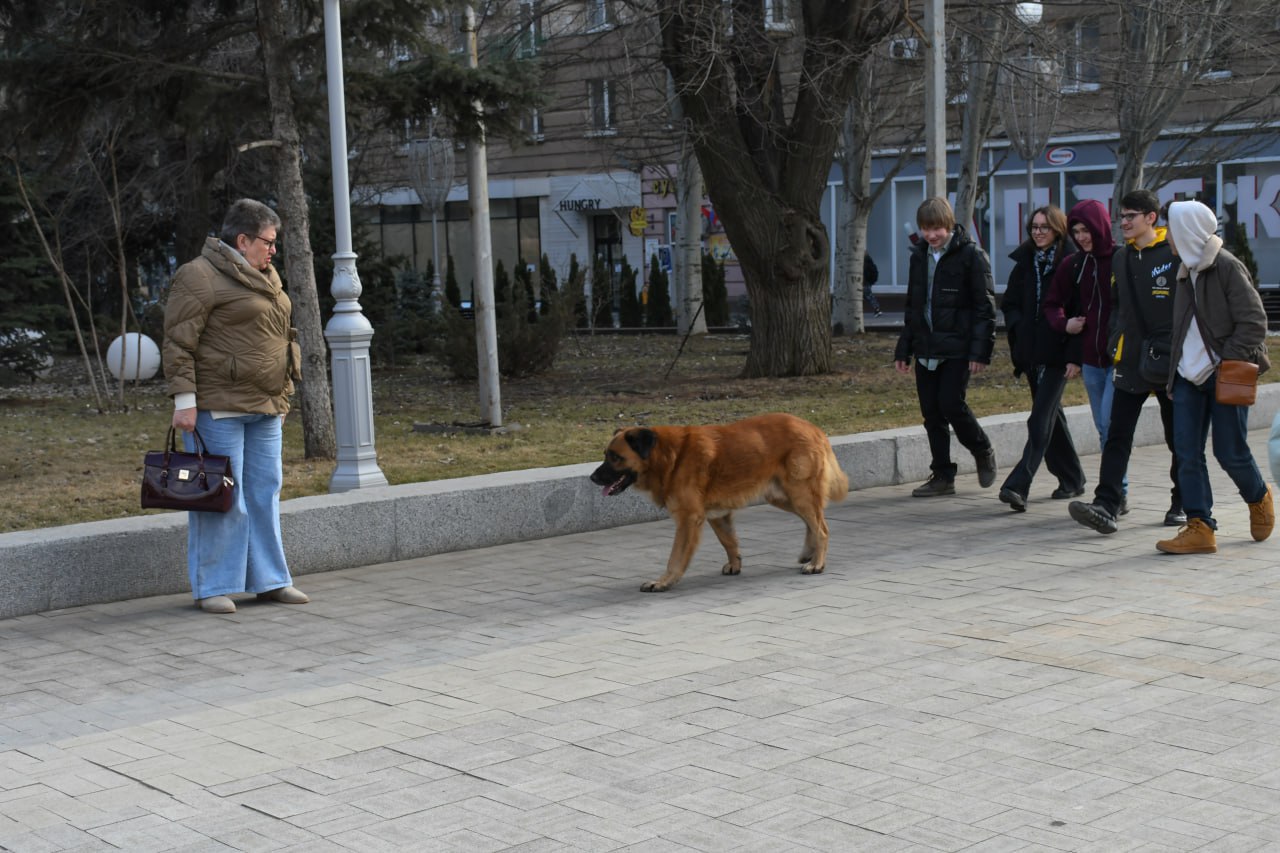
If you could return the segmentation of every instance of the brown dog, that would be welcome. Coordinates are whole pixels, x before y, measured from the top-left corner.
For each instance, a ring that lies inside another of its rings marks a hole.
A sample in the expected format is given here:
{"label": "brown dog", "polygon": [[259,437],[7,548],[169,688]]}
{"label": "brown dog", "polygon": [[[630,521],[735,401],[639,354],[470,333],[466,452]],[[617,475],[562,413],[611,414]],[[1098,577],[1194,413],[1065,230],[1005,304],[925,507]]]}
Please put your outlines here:
{"label": "brown dog", "polygon": [[772,505],[800,516],[807,529],[800,560],[802,573],[812,574],[824,571],[829,535],[823,511],[827,501],[841,501],[848,493],[848,478],[839,466],[827,436],[812,422],[777,412],[719,426],[684,426],[634,427],[617,430],[605,451],[604,462],[589,477],[608,496],[619,494],[633,484],[650,495],[654,502],[669,511],[676,523],[676,536],[664,575],[643,585],[642,591],[665,591],[680,581],[699,543],[703,522],[707,520],[729,556],[722,574],[739,575],[742,560],[731,514],[762,497]]}

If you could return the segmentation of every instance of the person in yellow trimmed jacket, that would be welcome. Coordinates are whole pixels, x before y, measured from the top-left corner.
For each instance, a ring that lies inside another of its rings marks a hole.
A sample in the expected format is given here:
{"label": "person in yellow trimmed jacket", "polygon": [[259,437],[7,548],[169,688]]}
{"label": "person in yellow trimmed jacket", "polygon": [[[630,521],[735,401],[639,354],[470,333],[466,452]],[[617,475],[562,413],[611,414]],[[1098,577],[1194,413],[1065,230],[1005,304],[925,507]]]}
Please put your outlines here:
{"label": "person in yellow trimmed jacket", "polygon": [[1170,341],[1173,309],[1173,290],[1178,261],[1166,239],[1166,229],[1154,226],[1159,216],[1159,197],[1151,190],[1137,189],[1125,194],[1120,203],[1120,226],[1126,242],[1112,257],[1111,307],[1108,348],[1114,360],[1113,391],[1109,428],[1102,454],[1098,481],[1093,503],[1074,502],[1068,506],[1070,516],[1080,523],[1106,535],[1117,531],[1117,517],[1127,511],[1127,470],[1137,423],[1147,398],[1154,395],[1159,405],[1165,441],[1170,451],[1171,499],[1163,520],[1166,526],[1180,526],[1186,522],[1178,479],[1178,461],[1174,452],[1173,405],[1164,391],[1163,380],[1153,380],[1139,374],[1139,358],[1144,339]]}
{"label": "person in yellow trimmed jacket", "polygon": [[259,599],[302,605],[310,599],[293,586],[282,543],[279,515],[279,495],[282,482],[282,428],[301,363],[295,330],[290,326],[291,303],[272,264],[281,219],[270,207],[251,199],[240,199],[228,209],[218,237],[207,237],[200,256],[179,268],[172,282],[165,311],[163,359],[169,394],[174,398],[173,427],[184,431],[187,450],[195,450],[194,430],[209,453],[229,455],[236,487],[235,503],[227,513],[193,512],[188,514],[188,569],[194,599],[202,610],[214,613],[235,613],[234,593],[256,593]]}

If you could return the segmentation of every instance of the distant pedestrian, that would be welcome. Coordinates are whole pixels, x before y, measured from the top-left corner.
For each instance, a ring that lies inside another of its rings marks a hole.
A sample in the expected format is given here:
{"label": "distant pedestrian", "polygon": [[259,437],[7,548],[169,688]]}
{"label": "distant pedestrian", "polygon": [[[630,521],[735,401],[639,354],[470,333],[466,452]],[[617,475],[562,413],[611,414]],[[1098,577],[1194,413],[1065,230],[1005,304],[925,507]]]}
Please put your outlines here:
{"label": "distant pedestrian", "polygon": [[[300,354],[290,322],[292,304],[272,263],[281,219],[268,206],[250,199],[240,199],[228,209],[218,237],[207,237],[199,257],[179,267],[171,284],[165,312],[163,361],[170,395],[174,398],[173,426],[188,433],[197,428],[209,452],[229,456],[236,485],[234,506],[226,513],[188,512],[188,568],[193,595],[202,611],[216,613],[235,613],[231,593],[254,592],[259,598],[289,604],[306,604],[310,599],[293,586],[282,543],[278,500],[282,483],[282,427],[295,381],[300,378]],[[194,450],[191,435],[186,436],[187,450]]]}
{"label": "distant pedestrian", "polygon": [[989,488],[997,475],[995,449],[965,400],[969,376],[982,372],[990,361],[995,339],[995,306],[990,263],[985,253],[955,221],[954,213],[946,198],[926,199],[917,210],[917,225],[924,240],[911,249],[903,328],[895,350],[895,369],[905,374],[915,369],[917,392],[931,453],[931,477],[911,494],[919,498],[954,494],[957,469],[950,452],[950,431],[974,455],[980,487]]}
{"label": "distant pedestrian", "polygon": [[881,306],[873,291],[873,286],[878,282],[878,269],[870,254],[867,251],[864,255],[863,274],[863,300],[874,312],[877,317],[882,315]]}
{"label": "distant pedestrian", "polygon": [[1015,262],[1001,302],[1015,375],[1026,375],[1033,401],[1027,424],[1028,435],[1021,458],[1000,488],[999,499],[1016,512],[1025,512],[1031,483],[1042,461],[1059,482],[1051,497],[1065,500],[1083,494],[1085,476],[1067,425],[1061,401],[1067,381],[1080,375],[1079,338],[1052,329],[1043,311],[1043,302],[1055,270],[1066,258],[1067,217],[1059,207],[1049,205],[1034,210],[1027,227],[1028,238],[1008,256]]}
{"label": "distant pedestrian", "polygon": [[1158,551],[1176,554],[1216,552],[1216,522],[1212,516],[1213,500],[1204,451],[1211,427],[1214,455],[1249,506],[1251,538],[1259,542],[1270,537],[1275,520],[1272,492],[1259,471],[1248,444],[1247,423],[1249,406],[1219,403],[1215,395],[1218,368],[1224,359],[1254,362],[1261,372],[1269,368],[1266,343],[1267,317],[1261,298],[1244,265],[1226,249],[1215,232],[1218,224],[1214,211],[1196,200],[1171,203],[1169,210],[1170,241],[1181,261],[1174,295],[1171,361],[1175,366],[1166,385],[1173,401],[1174,435],[1177,451],[1178,475],[1188,522],[1174,538],[1157,542]]}

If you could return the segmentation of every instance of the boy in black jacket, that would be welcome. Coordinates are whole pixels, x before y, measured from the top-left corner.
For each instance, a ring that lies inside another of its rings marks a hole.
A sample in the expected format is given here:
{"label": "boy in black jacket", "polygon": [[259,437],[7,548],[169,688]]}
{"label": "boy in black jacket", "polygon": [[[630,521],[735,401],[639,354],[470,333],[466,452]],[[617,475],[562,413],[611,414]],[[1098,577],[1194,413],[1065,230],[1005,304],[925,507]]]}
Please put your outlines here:
{"label": "boy in black jacket", "polygon": [[995,340],[995,302],[990,264],[986,255],[955,221],[953,210],[945,198],[929,198],[917,210],[917,224],[924,239],[911,253],[903,329],[895,349],[895,367],[901,374],[910,372],[914,363],[918,396],[931,453],[931,477],[911,494],[919,498],[954,494],[957,468],[950,455],[950,433],[953,429],[959,442],[974,454],[980,487],[989,488],[997,476],[994,448],[965,400],[969,375],[979,373],[989,364]]}

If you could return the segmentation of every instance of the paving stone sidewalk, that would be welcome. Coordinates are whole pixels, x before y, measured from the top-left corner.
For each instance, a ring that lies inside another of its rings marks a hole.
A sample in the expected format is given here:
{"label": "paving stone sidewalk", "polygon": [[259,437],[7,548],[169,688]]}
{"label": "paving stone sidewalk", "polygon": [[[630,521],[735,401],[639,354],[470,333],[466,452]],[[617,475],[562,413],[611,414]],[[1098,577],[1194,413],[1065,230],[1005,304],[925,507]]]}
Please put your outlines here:
{"label": "paving stone sidewalk", "polygon": [[[709,532],[685,580],[669,594],[642,594],[639,585],[660,573],[673,533],[668,521],[300,578],[314,603],[300,608],[246,601],[234,617],[203,615],[182,595],[98,605],[0,621],[0,849],[8,851],[908,851],[1280,851],[1280,541],[1252,542],[1246,508],[1211,462],[1220,526],[1218,555],[1176,557],[1154,551],[1168,500],[1167,451],[1141,447],[1132,464],[1131,511],[1113,537],[1075,525],[1042,471],[1026,514],[1015,514],[967,476],[953,499],[912,499],[911,485],[858,491],[829,513],[833,547],[825,575],[801,576],[793,568],[803,533],[798,519],[766,507],[742,512],[743,575],[722,577],[719,547]],[[1251,439],[1265,469],[1265,434]]]}

